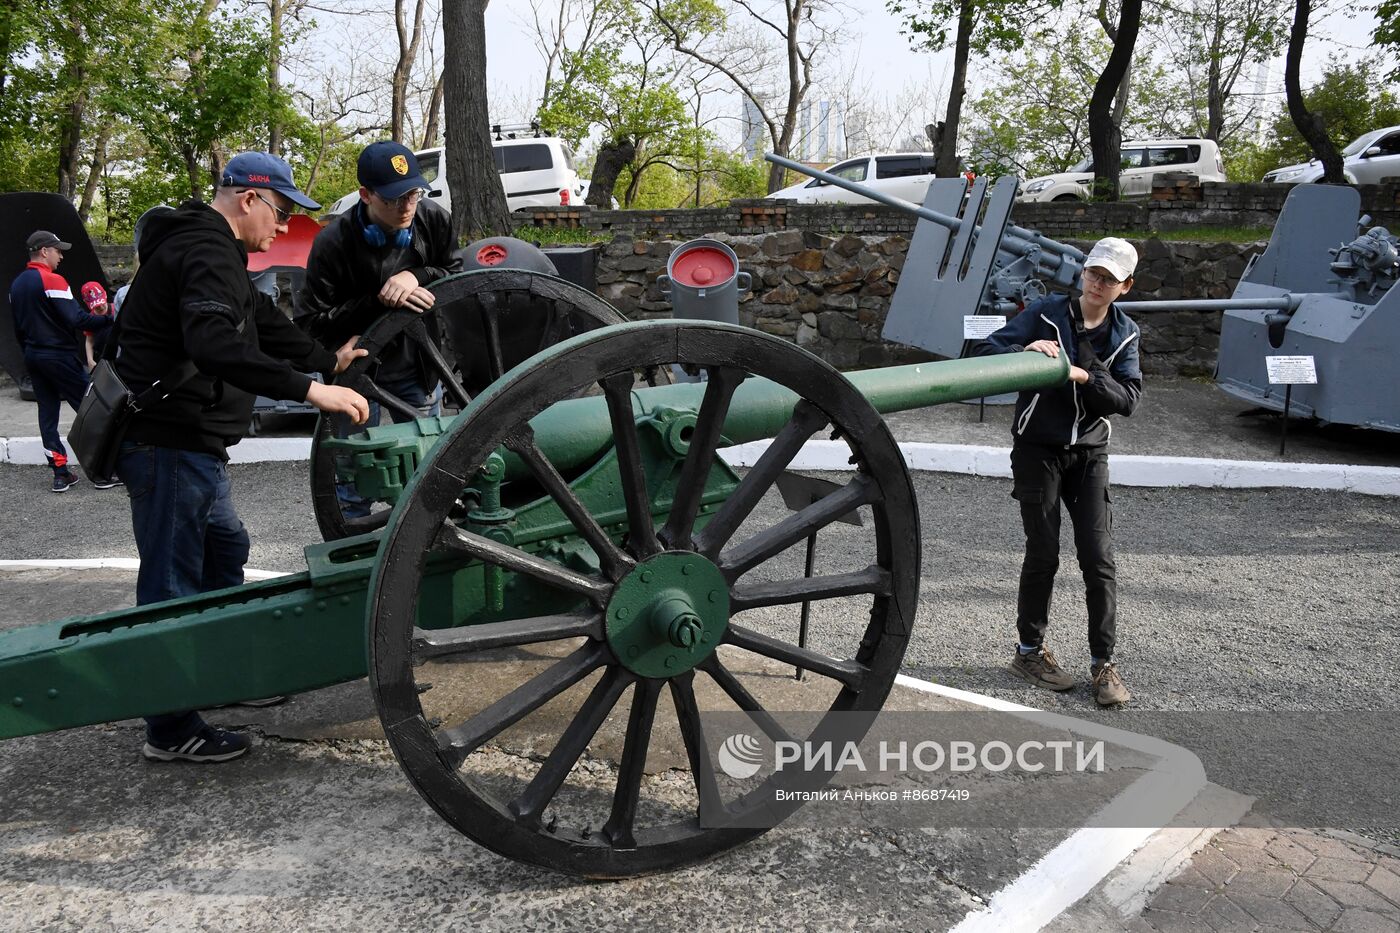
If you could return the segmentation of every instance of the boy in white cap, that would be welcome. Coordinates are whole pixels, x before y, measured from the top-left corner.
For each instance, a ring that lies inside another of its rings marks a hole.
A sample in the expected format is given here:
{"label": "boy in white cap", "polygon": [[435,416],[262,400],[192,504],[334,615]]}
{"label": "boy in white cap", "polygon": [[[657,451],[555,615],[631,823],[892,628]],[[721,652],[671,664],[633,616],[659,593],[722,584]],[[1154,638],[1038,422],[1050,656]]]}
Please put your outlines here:
{"label": "boy in white cap", "polygon": [[971,351],[976,355],[1029,351],[1056,358],[1064,351],[1070,362],[1070,382],[1055,388],[1019,394],[1013,422],[1013,497],[1019,502],[1027,543],[1019,582],[1017,618],[1019,640],[1011,671],[1038,686],[1057,691],[1071,689],[1075,682],[1043,644],[1059,554],[1061,504],[1070,514],[1078,560],[1085,583],[1093,696],[1101,706],[1119,705],[1132,698],[1112,661],[1116,630],[1116,568],[1112,550],[1107,447],[1111,436],[1110,415],[1131,415],[1143,390],[1138,351],[1139,328],[1115,302],[1130,290],[1138,256],[1131,243],[1110,236],[1097,242],[1087,257],[1081,278],[1082,296],[1051,295],[1030,305]]}

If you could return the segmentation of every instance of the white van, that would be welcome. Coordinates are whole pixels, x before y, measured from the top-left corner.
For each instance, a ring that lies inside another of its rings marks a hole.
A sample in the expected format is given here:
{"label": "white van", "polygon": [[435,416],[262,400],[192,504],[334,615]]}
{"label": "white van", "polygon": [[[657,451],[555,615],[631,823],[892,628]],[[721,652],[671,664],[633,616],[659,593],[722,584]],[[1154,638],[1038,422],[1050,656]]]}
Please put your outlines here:
{"label": "white van", "polygon": [[[829,173],[920,205],[924,202],[929,184],[934,176],[935,154],[923,152],[876,154],[844,160],[827,169]],[[875,203],[870,199],[819,179],[811,179],[766,195],[766,199],[783,199],[806,203]]]}
{"label": "white van", "polygon": [[[583,204],[583,187],[576,170],[573,152],[565,141],[555,136],[493,139],[493,151],[496,168],[501,175],[509,210],[514,211],[532,207],[552,207]],[[445,174],[445,151],[440,147],[415,152],[423,176],[430,186],[427,197],[450,212],[451,208],[450,190]],[[337,200],[328,210],[328,214],[339,214],[351,208],[360,199],[357,190]]]}
{"label": "white van", "polygon": [[[1201,181],[1223,182],[1227,180],[1217,144],[1212,140],[1201,138],[1132,141],[1121,143],[1120,196],[1126,198],[1150,196],[1153,176],[1167,172],[1192,175]],[[1030,179],[1022,185],[1017,200],[1025,202],[1084,201],[1089,199],[1094,176],[1092,156],[1082,161],[1068,171]]]}

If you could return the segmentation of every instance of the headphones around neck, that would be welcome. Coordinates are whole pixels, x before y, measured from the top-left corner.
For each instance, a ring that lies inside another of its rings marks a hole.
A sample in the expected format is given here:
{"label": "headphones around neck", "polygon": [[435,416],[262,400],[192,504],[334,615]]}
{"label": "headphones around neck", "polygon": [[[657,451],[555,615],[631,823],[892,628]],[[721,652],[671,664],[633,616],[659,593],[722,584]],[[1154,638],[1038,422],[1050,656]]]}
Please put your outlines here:
{"label": "headphones around neck", "polygon": [[[357,206],[356,217],[365,240],[371,247],[380,248],[389,244],[389,238],[383,228],[369,220],[365,204],[362,200]],[[393,238],[392,245],[397,248],[406,248],[412,245],[413,239],[412,224],[411,226],[393,231]]]}

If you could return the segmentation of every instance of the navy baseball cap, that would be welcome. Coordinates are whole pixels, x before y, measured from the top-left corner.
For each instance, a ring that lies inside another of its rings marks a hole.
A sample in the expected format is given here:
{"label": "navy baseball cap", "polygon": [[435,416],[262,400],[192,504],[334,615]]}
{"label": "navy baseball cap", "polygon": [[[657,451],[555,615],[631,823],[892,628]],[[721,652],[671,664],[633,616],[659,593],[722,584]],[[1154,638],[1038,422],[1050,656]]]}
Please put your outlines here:
{"label": "navy baseball cap", "polygon": [[220,182],[220,187],[263,188],[274,190],[292,200],[295,204],[310,210],[318,210],[322,206],[296,188],[288,162],[267,152],[251,151],[237,154],[226,163]]}
{"label": "navy baseball cap", "polygon": [[386,200],[394,200],[415,189],[425,189],[429,187],[421,172],[418,161],[412,151],[401,144],[390,141],[381,141],[368,145],[360,154],[357,167],[357,176],[360,184]]}

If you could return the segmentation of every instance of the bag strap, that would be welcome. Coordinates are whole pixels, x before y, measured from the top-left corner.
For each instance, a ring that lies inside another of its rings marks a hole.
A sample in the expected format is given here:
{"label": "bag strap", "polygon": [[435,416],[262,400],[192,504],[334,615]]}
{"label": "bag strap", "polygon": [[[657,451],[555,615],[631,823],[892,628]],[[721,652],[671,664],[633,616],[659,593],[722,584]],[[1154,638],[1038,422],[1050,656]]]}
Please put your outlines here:
{"label": "bag strap", "polygon": [[[134,413],[139,413],[151,405],[163,400],[199,373],[193,361],[187,359],[168,372],[164,377],[155,381],[148,389],[132,398],[131,408]],[[119,335],[123,314],[117,313],[103,350],[100,362],[107,362],[114,367],[119,349]]]}
{"label": "bag strap", "polygon": [[1078,365],[1082,368],[1088,369],[1092,364],[1100,362],[1097,355],[1090,342],[1082,314],[1082,309],[1078,299],[1071,299],[1069,306],[1071,319],[1076,339],[1079,361]]}

